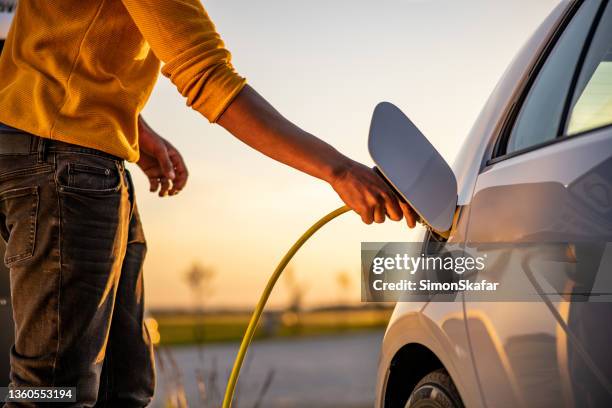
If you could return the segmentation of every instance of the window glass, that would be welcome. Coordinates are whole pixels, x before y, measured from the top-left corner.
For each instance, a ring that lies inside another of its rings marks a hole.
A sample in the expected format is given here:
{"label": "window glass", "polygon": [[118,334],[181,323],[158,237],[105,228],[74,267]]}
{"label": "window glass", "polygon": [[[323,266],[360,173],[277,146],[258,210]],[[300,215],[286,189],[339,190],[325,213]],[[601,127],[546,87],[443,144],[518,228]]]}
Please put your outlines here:
{"label": "window glass", "polygon": [[530,147],[553,139],[557,137],[565,104],[567,99],[576,67],[590,28],[600,4],[598,0],[586,0],[574,16],[560,37],[537,76],[517,117],[506,147],[506,153],[510,153]]}
{"label": "window glass", "polygon": [[612,7],[609,3],[601,19],[587,55],[578,80],[569,117],[566,134],[571,135],[607,125],[612,124]]}

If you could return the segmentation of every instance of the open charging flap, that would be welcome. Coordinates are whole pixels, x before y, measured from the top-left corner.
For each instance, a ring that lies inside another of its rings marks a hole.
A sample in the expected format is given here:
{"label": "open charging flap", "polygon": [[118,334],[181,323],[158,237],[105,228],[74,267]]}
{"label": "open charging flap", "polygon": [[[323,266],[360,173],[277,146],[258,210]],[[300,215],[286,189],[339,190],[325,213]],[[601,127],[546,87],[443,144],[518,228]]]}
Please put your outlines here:
{"label": "open charging flap", "polygon": [[444,234],[450,230],[457,205],[457,184],[455,176],[451,168],[423,134],[401,110],[389,102],[381,102],[375,107],[371,122],[368,143],[369,152],[376,165],[379,174],[392,186],[396,193],[410,205],[421,219],[419,221],[440,234]]}

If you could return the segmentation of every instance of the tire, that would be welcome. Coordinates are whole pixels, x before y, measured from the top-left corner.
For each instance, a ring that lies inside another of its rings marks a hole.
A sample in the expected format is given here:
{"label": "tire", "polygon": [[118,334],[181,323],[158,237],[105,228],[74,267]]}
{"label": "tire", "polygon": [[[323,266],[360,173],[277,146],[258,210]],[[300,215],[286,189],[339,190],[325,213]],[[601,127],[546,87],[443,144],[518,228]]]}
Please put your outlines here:
{"label": "tire", "polygon": [[438,369],[428,374],[417,383],[404,408],[464,408],[462,401],[457,389],[449,375],[444,369]]}

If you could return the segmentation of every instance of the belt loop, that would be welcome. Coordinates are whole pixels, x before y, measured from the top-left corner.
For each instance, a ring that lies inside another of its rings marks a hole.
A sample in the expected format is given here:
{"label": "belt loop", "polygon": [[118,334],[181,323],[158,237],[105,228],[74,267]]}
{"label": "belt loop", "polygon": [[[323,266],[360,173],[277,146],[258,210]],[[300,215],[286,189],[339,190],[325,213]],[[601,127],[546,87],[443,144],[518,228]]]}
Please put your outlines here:
{"label": "belt loop", "polygon": [[38,156],[38,163],[44,163],[46,160],[46,140],[43,138],[39,137],[38,140],[37,152]]}

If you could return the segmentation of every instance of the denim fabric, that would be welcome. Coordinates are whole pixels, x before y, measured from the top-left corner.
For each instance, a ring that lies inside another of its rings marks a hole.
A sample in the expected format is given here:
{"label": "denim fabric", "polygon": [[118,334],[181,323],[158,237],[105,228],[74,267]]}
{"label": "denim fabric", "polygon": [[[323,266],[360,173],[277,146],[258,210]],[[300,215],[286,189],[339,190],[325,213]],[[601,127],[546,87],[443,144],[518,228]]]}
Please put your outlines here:
{"label": "denim fabric", "polygon": [[[15,343],[11,350],[11,384],[15,386],[76,386],[77,403],[65,406],[144,407],[150,402],[154,389],[154,363],[151,342],[143,322],[143,262],[146,250],[146,244],[135,202],[131,180],[122,160],[98,151],[64,143],[46,140],[3,126],[0,131],[0,232],[7,244],[4,262],[10,269],[12,304],[15,323]],[[4,407],[33,406],[38,405],[9,403]],[[21,143],[14,144],[17,135],[30,142]]]}

